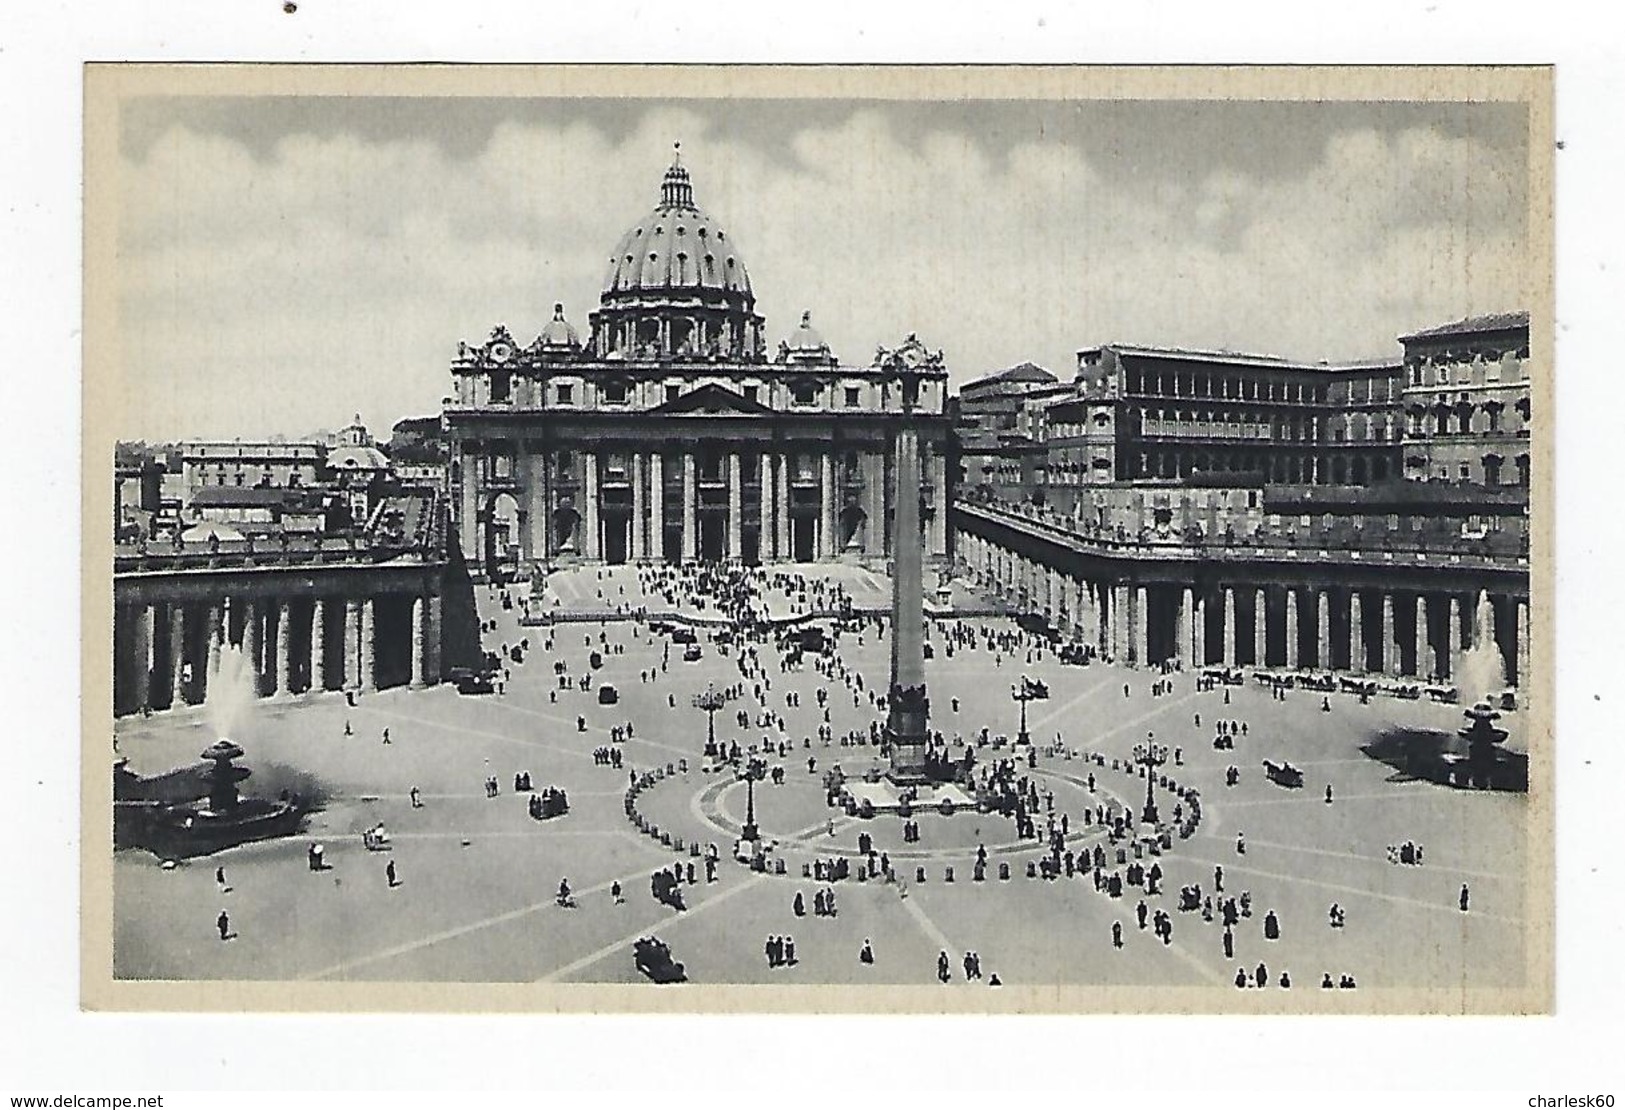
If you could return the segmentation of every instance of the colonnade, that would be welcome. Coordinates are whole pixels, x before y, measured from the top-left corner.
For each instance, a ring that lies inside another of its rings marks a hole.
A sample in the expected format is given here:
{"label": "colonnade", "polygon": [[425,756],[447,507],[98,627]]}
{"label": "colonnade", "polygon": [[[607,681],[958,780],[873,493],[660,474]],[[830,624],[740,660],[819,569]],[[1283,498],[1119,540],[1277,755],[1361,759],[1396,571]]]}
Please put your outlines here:
{"label": "colonnade", "polygon": [[351,596],[266,596],[231,594],[209,601],[158,601],[115,604],[114,628],[114,709],[118,715],[204,702],[222,674],[222,658],[229,652],[237,653],[228,673],[241,676],[253,696],[280,696],[340,689],[367,691],[390,685],[427,685],[439,682],[442,607],[440,595],[385,592]]}
{"label": "colonnade", "polygon": [[1059,631],[1092,646],[1106,659],[1133,665],[1222,665],[1324,670],[1442,682],[1462,678],[1465,667],[1475,668],[1474,681],[1523,686],[1529,681],[1530,617],[1527,596],[1454,587],[1391,589],[1355,584],[1296,584],[1224,579],[1180,581],[1159,576],[1164,567],[1122,560],[1119,567],[1102,560],[1099,572],[1065,571],[1045,561],[965,530],[955,536],[957,556],[976,582],[1020,611],[1043,617]]}

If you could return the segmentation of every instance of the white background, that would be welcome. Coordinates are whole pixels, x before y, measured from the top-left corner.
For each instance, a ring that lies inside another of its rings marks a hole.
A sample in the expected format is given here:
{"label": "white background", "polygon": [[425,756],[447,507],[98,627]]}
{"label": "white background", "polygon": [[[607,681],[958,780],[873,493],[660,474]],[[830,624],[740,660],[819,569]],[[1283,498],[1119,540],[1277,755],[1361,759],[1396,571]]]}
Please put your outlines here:
{"label": "white background", "polygon": [[[918,2],[883,11],[879,4],[580,4],[555,13],[533,3],[303,0],[291,16],[278,0],[36,1],[0,9],[0,380],[4,435],[0,721],[0,1095],[191,1090],[565,1086],[657,1087],[661,1100],[698,1101],[709,1086],[773,1086],[797,1100],[868,1102],[888,1088],[1059,1087],[1091,1106],[1110,1088],[1192,1089],[1205,1105],[1258,1104],[1245,1090],[1304,1090],[1302,1100],[1272,1094],[1266,1103],[1340,1105],[1359,1089],[1450,1092],[1444,1105],[1525,1106],[1531,1094],[1624,1093],[1619,805],[1625,690],[1621,690],[1619,453],[1621,318],[1619,196],[1620,35],[1599,4],[1594,15],[1555,3],[1116,4],[1106,13],[1010,2],[979,10]],[[81,63],[86,60],[533,61],[1555,62],[1558,66],[1558,379],[1559,989],[1557,1018],[1520,1020],[900,1019],[97,1016],[77,1011],[78,497]]]}

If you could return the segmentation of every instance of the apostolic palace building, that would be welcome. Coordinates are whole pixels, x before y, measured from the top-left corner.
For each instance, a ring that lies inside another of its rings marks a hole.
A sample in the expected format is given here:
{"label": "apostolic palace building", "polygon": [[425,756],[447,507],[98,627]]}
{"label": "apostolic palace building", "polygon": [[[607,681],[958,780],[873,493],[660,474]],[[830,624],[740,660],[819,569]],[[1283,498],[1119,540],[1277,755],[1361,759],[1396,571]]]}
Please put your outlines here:
{"label": "apostolic palace building", "polygon": [[883,561],[893,549],[890,523],[898,495],[890,468],[890,445],[904,413],[899,366],[924,368],[916,414],[923,452],[922,528],[928,557],[947,556],[950,483],[946,369],[913,338],[868,366],[842,364],[805,315],[787,338],[772,346],[741,254],[724,224],[698,208],[688,170],[677,160],[665,173],[655,208],[625,231],[609,255],[600,300],[583,335],[567,320],[562,304],[534,341],[522,345],[501,325],[480,345],[461,345],[451,368],[455,390],[443,409],[443,429],[451,444],[452,507],[463,558],[476,579],[574,562],[738,560],[748,564],[846,559]]}

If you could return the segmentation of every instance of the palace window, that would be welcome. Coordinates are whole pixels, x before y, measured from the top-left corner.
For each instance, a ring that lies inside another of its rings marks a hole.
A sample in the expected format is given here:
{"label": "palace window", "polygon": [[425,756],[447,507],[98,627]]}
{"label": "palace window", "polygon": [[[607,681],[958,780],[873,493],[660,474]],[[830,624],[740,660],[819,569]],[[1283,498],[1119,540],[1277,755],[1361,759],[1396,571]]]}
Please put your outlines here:
{"label": "palace window", "polygon": [[795,404],[802,405],[811,405],[816,403],[817,387],[814,383],[805,383],[798,383],[792,387],[792,397]]}
{"label": "palace window", "polygon": [[754,404],[759,402],[759,395],[760,387],[756,385],[747,385],[743,387],[743,396],[749,402]]}
{"label": "palace window", "polygon": [[556,403],[563,405],[570,405],[574,403],[573,398],[573,384],[562,383],[555,386],[555,395]]}
{"label": "palace window", "polygon": [[681,386],[677,384],[667,384],[665,387],[665,399],[666,403],[671,403],[676,401],[681,395]]}
{"label": "palace window", "polygon": [[627,386],[623,383],[606,383],[603,387],[603,398],[606,403],[613,404],[624,404],[627,399]]}
{"label": "palace window", "polygon": [[490,378],[490,399],[492,403],[508,403],[511,399],[511,376],[509,372],[504,370],[492,371]]}
{"label": "palace window", "polygon": [[859,388],[855,386],[847,386],[844,391],[845,397],[845,406],[848,408],[857,408],[859,405]]}

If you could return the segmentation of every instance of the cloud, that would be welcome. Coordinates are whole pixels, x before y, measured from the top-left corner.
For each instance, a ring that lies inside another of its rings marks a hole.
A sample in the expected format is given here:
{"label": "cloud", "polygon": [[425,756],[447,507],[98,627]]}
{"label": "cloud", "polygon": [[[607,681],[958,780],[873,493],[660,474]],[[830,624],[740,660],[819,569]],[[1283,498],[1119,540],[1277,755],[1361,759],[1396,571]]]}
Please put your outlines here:
{"label": "cloud", "polygon": [[499,320],[528,340],[562,300],[583,327],[619,234],[653,207],[672,140],[681,137],[699,201],[737,242],[773,337],[787,333],[806,308],[843,359],[860,362],[911,330],[945,351],[958,381],[1028,358],[1068,374],[1077,348],[1115,340],[1269,351],[1314,357],[1393,353],[1398,332],[1472,312],[1521,307],[1522,163],[1477,141],[1425,129],[1337,131],[1304,173],[1217,167],[1203,176],[1100,175],[1078,148],[1056,141],[995,144],[946,124],[907,132],[879,106],[768,141],[714,113],[658,108],[618,135],[582,123],[501,122],[473,156],[453,155],[434,141],[289,134],[258,156],[229,136],[174,126],[123,167],[119,237],[125,435],[142,436],[297,434],[336,424],[357,409],[380,430],[402,415],[434,411],[450,385],[446,367],[459,339],[479,339]]}

